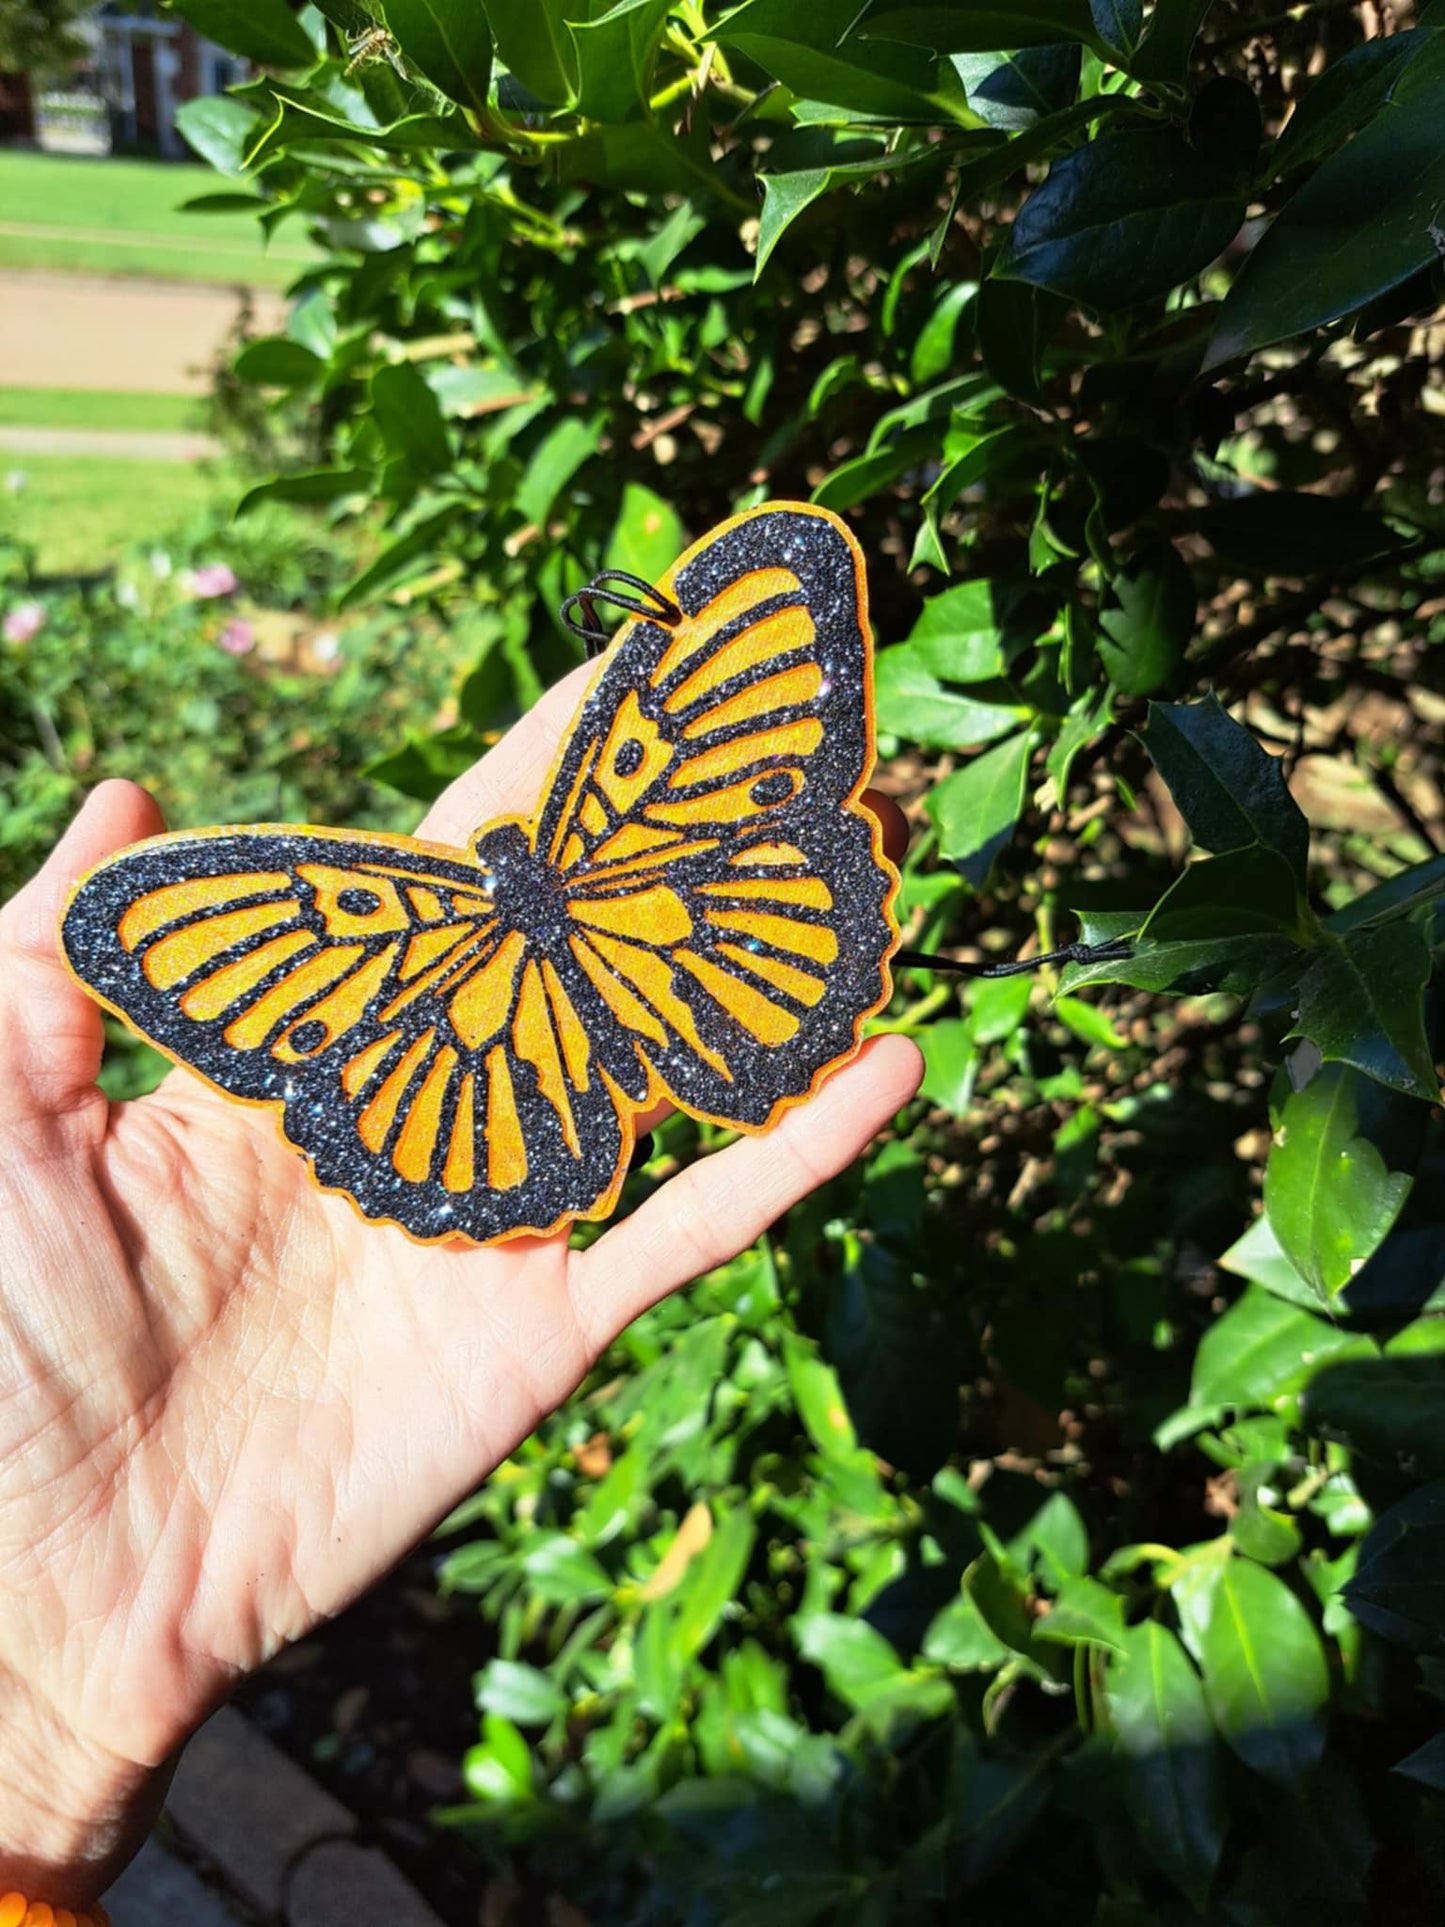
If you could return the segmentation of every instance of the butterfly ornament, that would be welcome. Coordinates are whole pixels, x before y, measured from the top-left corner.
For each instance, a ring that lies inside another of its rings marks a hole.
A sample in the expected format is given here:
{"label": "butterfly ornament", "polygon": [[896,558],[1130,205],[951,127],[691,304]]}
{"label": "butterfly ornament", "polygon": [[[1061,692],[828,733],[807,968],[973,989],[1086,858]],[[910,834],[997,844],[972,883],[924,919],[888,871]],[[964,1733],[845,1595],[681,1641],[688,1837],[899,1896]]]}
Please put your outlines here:
{"label": "butterfly ornament", "polygon": [[843,523],[823,509],[782,503],[738,515],[691,548],[655,588],[624,598],[598,584],[571,600],[595,635],[594,600],[614,600],[630,612],[563,742],[536,813],[483,824],[466,850],[395,835],[273,825],[169,833],[122,850],[80,881],[62,918],[62,952],[81,985],[149,1042],[232,1098],[269,1106],[321,1185],[422,1242],[461,1236],[483,1245],[607,1216],[629,1167],[639,1116],[660,1101],[748,1133],[764,1132],[857,1052],[866,1021],[889,1000],[898,878],[860,796],[874,764],[871,657],[863,557]]}

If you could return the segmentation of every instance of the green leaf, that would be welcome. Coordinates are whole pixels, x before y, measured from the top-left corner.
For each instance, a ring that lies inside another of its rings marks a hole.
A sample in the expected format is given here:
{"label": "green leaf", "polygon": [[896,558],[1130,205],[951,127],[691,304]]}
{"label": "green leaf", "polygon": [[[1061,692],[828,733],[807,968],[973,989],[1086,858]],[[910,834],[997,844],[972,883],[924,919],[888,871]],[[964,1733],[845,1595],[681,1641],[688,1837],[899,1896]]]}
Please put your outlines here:
{"label": "green leaf", "polygon": [[605,568],[625,570],[648,581],[658,581],[687,545],[683,525],[672,504],[643,484],[629,481],[624,487],[618,513],[603,557]]}
{"label": "green leaf", "polygon": [[1226,1818],[1219,1756],[1200,1680],[1174,1633],[1151,1619],[1118,1634],[1106,1678],[1105,1701],[1122,1770],[1128,1809],[1149,1858],[1198,1909],[1203,1909],[1221,1855]]}
{"label": "green leaf", "polygon": [[1257,843],[1281,853],[1301,883],[1305,880],[1309,837],[1308,822],[1287,789],[1283,761],[1270,756],[1251,733],[1232,720],[1212,692],[1195,704],[1151,704],[1143,742],[1198,845],[1219,855]]}
{"label": "green leaf", "polygon": [[848,1704],[859,1708],[897,1684],[906,1670],[895,1648],[866,1621],[842,1614],[818,1611],[793,1621],[793,1630],[801,1655],[822,1671],[832,1691]]}
{"label": "green leaf", "polygon": [[1026,713],[1018,708],[980,702],[946,689],[928,667],[921,653],[907,643],[884,650],[877,658],[875,672],[876,714],[878,729],[926,746],[941,749],[965,749],[985,743],[1016,729]]}
{"label": "green leaf", "polygon": [[340,600],[340,606],[344,608],[365,600],[383,586],[395,582],[416,560],[433,554],[440,538],[463,514],[463,504],[450,501],[434,513],[420,519],[381,552],[364,571],[350,583]]}
{"label": "green leaf", "polygon": [[250,342],[240,353],[233,364],[235,373],[240,379],[261,386],[302,390],[319,382],[326,372],[326,363],[302,345],[283,336],[271,336]]}
{"label": "green leaf", "polygon": [[1125,1605],[1123,1598],[1098,1580],[1084,1575],[1072,1575],[1062,1579],[1049,1611],[1035,1622],[1034,1638],[1045,1643],[1099,1646],[1120,1654],[1126,1650]]}
{"label": "green leaf", "polygon": [[573,136],[554,152],[559,182],[610,187],[652,196],[693,195],[715,202],[723,188],[705,143],[698,138],[703,126],[701,120],[692,135],[676,134],[649,122],[606,125],[586,134]]}
{"label": "green leaf", "polygon": [[965,279],[944,290],[915,338],[909,361],[909,376],[915,387],[923,388],[942,378],[948,371],[954,360],[954,347],[960,319],[977,296],[977,283]]}
{"label": "green leaf", "polygon": [[[498,56],[524,88],[547,106],[560,107],[572,100],[576,84],[574,43],[564,19],[568,12],[581,13],[577,0],[482,0]],[[463,0],[466,5],[475,6],[478,0]]]}
{"label": "green leaf", "polygon": [[652,73],[657,47],[673,0],[617,0],[617,4],[588,20],[572,19],[570,26],[579,77],[575,110],[594,120],[619,122],[646,105],[650,97]]}
{"label": "green leaf", "polygon": [[1445,1793],[1445,1733],[1441,1733],[1425,1743],[1395,1765],[1392,1771],[1420,1783],[1439,1793]]}
{"label": "green leaf", "polygon": [[225,95],[199,97],[181,104],[175,114],[175,125],[194,152],[222,174],[238,178],[246,172],[246,157],[263,122],[263,116],[244,101]]}
{"label": "green leaf", "polygon": [[1045,289],[990,273],[980,286],[977,301],[976,326],[980,355],[990,375],[1011,395],[1036,405],[1041,399],[1041,375],[1044,349],[1067,307]]}
{"label": "green leaf", "polygon": [[1305,1392],[1303,1411],[1308,1427],[1346,1445],[1363,1458],[1414,1478],[1445,1478],[1445,1354],[1429,1350],[1381,1358],[1342,1361],[1318,1373]]}
{"label": "green leaf", "polygon": [[1197,603],[1191,571],[1171,543],[1159,539],[1142,549],[1114,574],[1099,604],[1097,653],[1112,684],[1125,695],[1149,695],[1173,679],[1193,631]]}
{"label": "green leaf", "polygon": [[994,611],[994,584],[972,579],[929,599],[906,641],[934,675],[950,682],[963,683],[993,680],[1002,676],[1006,667]]}
{"label": "green leaf", "polygon": [[528,524],[543,526],[556,500],[583,464],[598,451],[606,429],[603,416],[562,415],[549,430],[529,461],[514,498],[515,507]]}
{"label": "green leaf", "polygon": [[974,890],[984,889],[996,858],[1012,837],[1023,807],[1033,736],[1028,729],[1012,739],[982,753],[931,789],[926,800],[928,812],[938,830],[940,853],[956,867]]}
{"label": "green leaf", "polygon": [[815,1447],[826,1458],[850,1459],[857,1449],[857,1439],[834,1369],[818,1356],[809,1343],[790,1331],[783,1334],[784,1359],[789,1382],[802,1424]]}
{"label": "green leaf", "polygon": [[932,125],[942,120],[976,124],[967,108],[964,88],[950,65],[936,57],[931,48],[901,44],[901,37],[883,42],[845,35],[858,15],[858,0],[811,0],[802,8],[793,0],[744,0],[708,35],[739,51],[799,97],[888,121]]}
{"label": "green leaf", "polygon": [[1326,918],[1326,928],[1338,935],[1372,923],[1408,914],[1416,908],[1437,901],[1445,892],[1445,854],[1411,866],[1372,888]]}
{"label": "green leaf", "polygon": [[948,1455],[957,1430],[958,1376],[939,1288],[916,1280],[911,1270],[882,1240],[860,1243],[829,1298],[824,1349],[837,1371],[848,1410],[862,1444],[915,1477],[930,1477]]}
{"label": "green leaf", "polygon": [[1217,1261],[1221,1268],[1262,1286],[1290,1303],[1312,1312],[1319,1305],[1317,1295],[1284,1254],[1267,1216],[1261,1213],[1244,1233]]}
{"label": "green leaf", "polygon": [[1402,920],[1363,928],[1326,943],[1299,981],[1297,1018],[1289,1036],[1310,1038],[1326,1060],[1351,1065],[1389,1087],[1433,1103],[1441,1092],[1424,1026],[1424,991],[1431,972],[1431,952],[1424,931],[1415,923]]}
{"label": "green leaf", "polygon": [[1061,973],[1060,990],[1069,994],[1093,984],[1120,983],[1151,991],[1195,996],[1213,989],[1244,997],[1299,957],[1298,948],[1282,935],[1262,932],[1139,944],[1128,957],[1089,964],[1071,964]]}
{"label": "green leaf", "polygon": [[1239,569],[1269,575],[1306,575],[1316,572],[1332,573],[1394,554],[1411,541],[1356,500],[1283,490],[1261,491],[1211,503],[1198,517],[1197,525],[1221,560]]}
{"label": "green leaf", "polygon": [[1140,943],[1163,945],[1204,942],[1252,934],[1275,934],[1298,943],[1310,936],[1306,921],[1309,913],[1294,871],[1284,856],[1274,849],[1257,844],[1191,863],[1150,912],[1140,932]]}
{"label": "green leaf", "polygon": [[1408,1173],[1389,1170],[1377,1146],[1361,1134],[1361,1076],[1346,1064],[1326,1064],[1304,1089],[1292,1093],[1283,1107],[1277,1140],[1266,1167],[1264,1186],[1265,1212],[1286,1256],[1326,1306],[1380,1244],[1398,1216],[1412,1183]]}
{"label": "green leaf", "polygon": [[373,478],[371,470],[354,469],[301,471],[281,475],[248,490],[237,505],[235,513],[238,518],[263,501],[272,500],[301,503],[316,503],[332,501],[351,495],[369,494]]}
{"label": "green leaf", "polygon": [[1187,82],[1190,56],[1202,22],[1214,0],[1156,0],[1147,31],[1131,64],[1131,71],[1138,79],[1182,89]]}
{"label": "green leaf", "polygon": [[1090,9],[1095,29],[1102,40],[1121,55],[1126,67],[1137,50],[1142,32],[1142,0],[1090,0]]}
{"label": "green leaf", "polygon": [[1268,1780],[1286,1787],[1320,1759],[1325,1745],[1323,1715],[1329,1696],[1328,1668],[1320,1636],[1305,1608],[1284,1581],[1251,1560],[1236,1557],[1225,1563],[1207,1597],[1207,1610],[1193,1631],[1207,1703],[1219,1734],[1245,1764]]}
{"label": "green leaf", "polygon": [[287,69],[313,66],[317,51],[283,0],[171,0],[172,10],[190,22],[205,38],[262,66]]}
{"label": "green leaf", "polygon": [[1081,73],[1081,49],[1077,43],[1021,49],[1006,53],[990,52],[956,55],[952,64],[966,86],[970,106],[985,125],[999,132],[1016,133],[1037,125],[1042,117],[1065,110],[1075,102]]}
{"label": "green leaf", "polygon": [[936,437],[929,427],[919,427],[902,433],[890,445],[843,462],[812,491],[811,501],[841,514],[882,490],[936,447]]}
{"label": "green leaf", "polygon": [[1329,62],[1293,112],[1270,157],[1271,170],[1276,178],[1328,152],[1364,126],[1392,95],[1397,81],[1432,38],[1432,29],[1420,27],[1364,41]]}
{"label": "green leaf", "polygon": [[928,1626],[921,1648],[924,1658],[958,1672],[996,1671],[1011,1659],[1010,1649],[994,1635],[971,1596],[965,1591],[940,1609]]}
{"label": "green leaf", "polygon": [[1445,1479],[1424,1486],[1383,1513],[1361,1543],[1355,1573],[1343,1589],[1345,1603],[1360,1622],[1383,1637],[1419,1652],[1445,1655]]}
{"label": "green leaf", "polygon": [[384,0],[386,21],[402,52],[444,95],[479,115],[487,112],[492,63],[492,39],[482,6],[475,0],[468,4],[453,0]]}
{"label": "green leaf", "polygon": [[530,1751],[524,1738],[511,1721],[494,1712],[488,1712],[484,1718],[482,1743],[471,1748],[463,1759],[463,1774],[468,1788],[479,1801],[506,1806],[529,1802],[536,1794]]}
{"label": "green leaf", "polygon": [[925,1069],[920,1092],[925,1098],[958,1116],[967,1109],[976,1077],[977,1057],[971,1024],[965,1020],[947,1017],[929,1024],[917,1040],[923,1053]]}
{"label": "green leaf", "polygon": [[1205,357],[1205,369],[1340,319],[1399,284],[1438,258],[1434,213],[1445,199],[1445,152],[1438,135],[1445,104],[1445,36],[1436,35],[1396,81],[1392,100],[1339,152],[1329,158],[1289,200],[1252,253],[1227,295]]}
{"label": "green leaf", "polygon": [[913,42],[940,52],[959,53],[1031,46],[1069,40],[1089,42],[1093,37],[1089,0],[969,0],[966,5],[918,5],[915,0],[880,0],[868,9],[860,32],[865,41],[879,37]]}
{"label": "green leaf", "polygon": [[597,1560],[571,1536],[559,1532],[539,1532],[529,1541],[519,1563],[537,1597],[552,1604],[561,1605],[610,1596],[613,1589],[612,1580]]}
{"label": "green leaf", "polygon": [[450,468],[452,460],[451,445],[437,399],[419,370],[410,362],[401,362],[379,368],[370,382],[373,417],[390,454],[403,457],[416,473],[427,476]]}
{"label": "green leaf", "polygon": [[[1252,1462],[1242,1467],[1236,1473],[1237,1507],[1229,1519],[1228,1534],[1242,1553],[1268,1567],[1285,1566],[1298,1556],[1303,1538],[1295,1517],[1275,1504],[1282,1468],[1276,1463]],[[1332,1368],[1326,1367],[1321,1376],[1328,1377]]]}
{"label": "green leaf", "polygon": [[678,1668],[687,1665],[705,1648],[721,1624],[725,1610],[740,1593],[757,1535],[756,1522],[740,1502],[726,1513],[701,1553],[691,1562],[678,1598],[669,1636],[670,1657]]}
{"label": "green leaf", "polygon": [[1092,1047],[1115,1051],[1126,1048],[1129,1040],[1115,1029],[1106,1012],[1094,1005],[1066,995],[1059,995],[1054,1001],[1053,1012],[1082,1042]]}
{"label": "green leaf", "polygon": [[426,804],[434,801],[458,777],[466,773],[483,753],[485,745],[470,726],[463,725],[424,736],[408,735],[400,747],[364,765],[362,773],[370,779]]}
{"label": "green leaf", "polygon": [[1104,135],[1054,163],[1044,184],[1029,196],[1014,221],[995,273],[1042,286],[1105,313],[1166,293],[1204,268],[1230,243],[1244,219],[1245,203],[1233,178],[1205,161],[1172,129],[1121,131]]}
{"label": "green leaf", "polygon": [[542,1725],[566,1711],[569,1703],[566,1695],[551,1675],[531,1665],[494,1657],[477,1676],[476,1695],[478,1707],[518,1723]]}
{"label": "green leaf", "polygon": [[1188,1403],[1195,1408],[1267,1408],[1302,1389],[1327,1360],[1341,1353],[1373,1355],[1375,1347],[1323,1319],[1283,1301],[1256,1285],[1250,1285],[1239,1299],[1205,1331],[1195,1359]]}

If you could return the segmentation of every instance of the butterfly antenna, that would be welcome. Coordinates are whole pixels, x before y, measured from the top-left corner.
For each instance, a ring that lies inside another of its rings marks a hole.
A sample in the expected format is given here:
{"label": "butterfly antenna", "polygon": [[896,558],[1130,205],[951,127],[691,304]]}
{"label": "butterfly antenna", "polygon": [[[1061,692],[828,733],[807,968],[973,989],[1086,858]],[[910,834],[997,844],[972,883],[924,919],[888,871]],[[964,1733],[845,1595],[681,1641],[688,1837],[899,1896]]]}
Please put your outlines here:
{"label": "butterfly antenna", "polygon": [[[583,641],[588,660],[592,660],[608,646],[612,638],[599,622],[595,606],[599,603],[672,628],[681,623],[684,614],[678,605],[647,581],[626,571],[613,569],[600,571],[583,589],[567,597],[560,606],[559,615],[566,627]],[[629,596],[610,587],[610,583],[622,583],[636,593]],[[581,621],[574,617],[573,610],[580,611]]]}
{"label": "butterfly antenna", "polygon": [[1068,963],[1087,965],[1124,959],[1132,954],[1131,940],[1120,938],[1096,945],[1077,943],[1029,958],[988,965],[974,964],[910,949],[899,949],[890,961],[896,966],[947,970],[974,979],[993,979],[1006,978],[1029,973],[1043,966]]}

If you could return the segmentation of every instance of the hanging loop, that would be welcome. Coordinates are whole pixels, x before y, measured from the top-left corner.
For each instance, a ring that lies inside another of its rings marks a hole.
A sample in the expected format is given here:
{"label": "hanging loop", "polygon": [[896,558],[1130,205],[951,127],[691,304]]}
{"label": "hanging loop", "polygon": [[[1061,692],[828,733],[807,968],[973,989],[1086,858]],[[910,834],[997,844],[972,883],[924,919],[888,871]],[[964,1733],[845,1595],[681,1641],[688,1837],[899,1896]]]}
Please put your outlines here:
{"label": "hanging loop", "polygon": [[[684,614],[679,606],[646,580],[623,570],[611,569],[599,572],[585,588],[567,597],[560,606],[559,615],[564,624],[583,641],[588,660],[592,660],[608,646],[612,636],[600,624],[596,610],[598,603],[671,628],[681,623]],[[614,582],[623,584],[636,593],[628,595],[606,586]],[[573,610],[581,611],[581,621],[574,618]]]}
{"label": "hanging loop", "polygon": [[946,970],[974,979],[995,979],[1027,974],[1043,966],[1070,963],[1085,965],[1121,960],[1132,954],[1131,940],[1122,938],[1095,945],[1077,943],[1033,957],[986,965],[969,963],[915,950],[899,949],[891,960],[894,966]]}

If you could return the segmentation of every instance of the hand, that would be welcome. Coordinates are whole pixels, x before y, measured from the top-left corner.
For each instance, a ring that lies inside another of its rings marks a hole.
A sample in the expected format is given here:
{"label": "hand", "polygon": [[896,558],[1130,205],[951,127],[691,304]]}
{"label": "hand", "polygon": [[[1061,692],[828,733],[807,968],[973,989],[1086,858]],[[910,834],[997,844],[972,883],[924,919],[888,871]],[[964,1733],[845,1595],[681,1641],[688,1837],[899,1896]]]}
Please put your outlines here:
{"label": "hand", "polygon": [[[493,1248],[420,1248],[315,1188],[269,1112],[230,1104],[183,1070],[142,1101],[112,1106],[97,1087],[102,1016],[62,968],[56,925],[73,880],[114,849],[164,828],[147,792],[115,781],[96,790],[41,874],[0,913],[0,1881],[77,1908],[100,1893],[139,1846],[161,1798],[166,1760],[242,1676],[353,1600],[516,1446],[576,1385],[618,1331],[666,1293],[740,1251],[788,1207],[852,1160],[918,1085],[917,1050],[898,1036],[881,1037],[765,1138],[746,1138],[679,1175],[581,1254],[562,1236]],[[566,679],[430,812],[421,834],[461,845],[481,820],[533,806],[587,672]]]}

